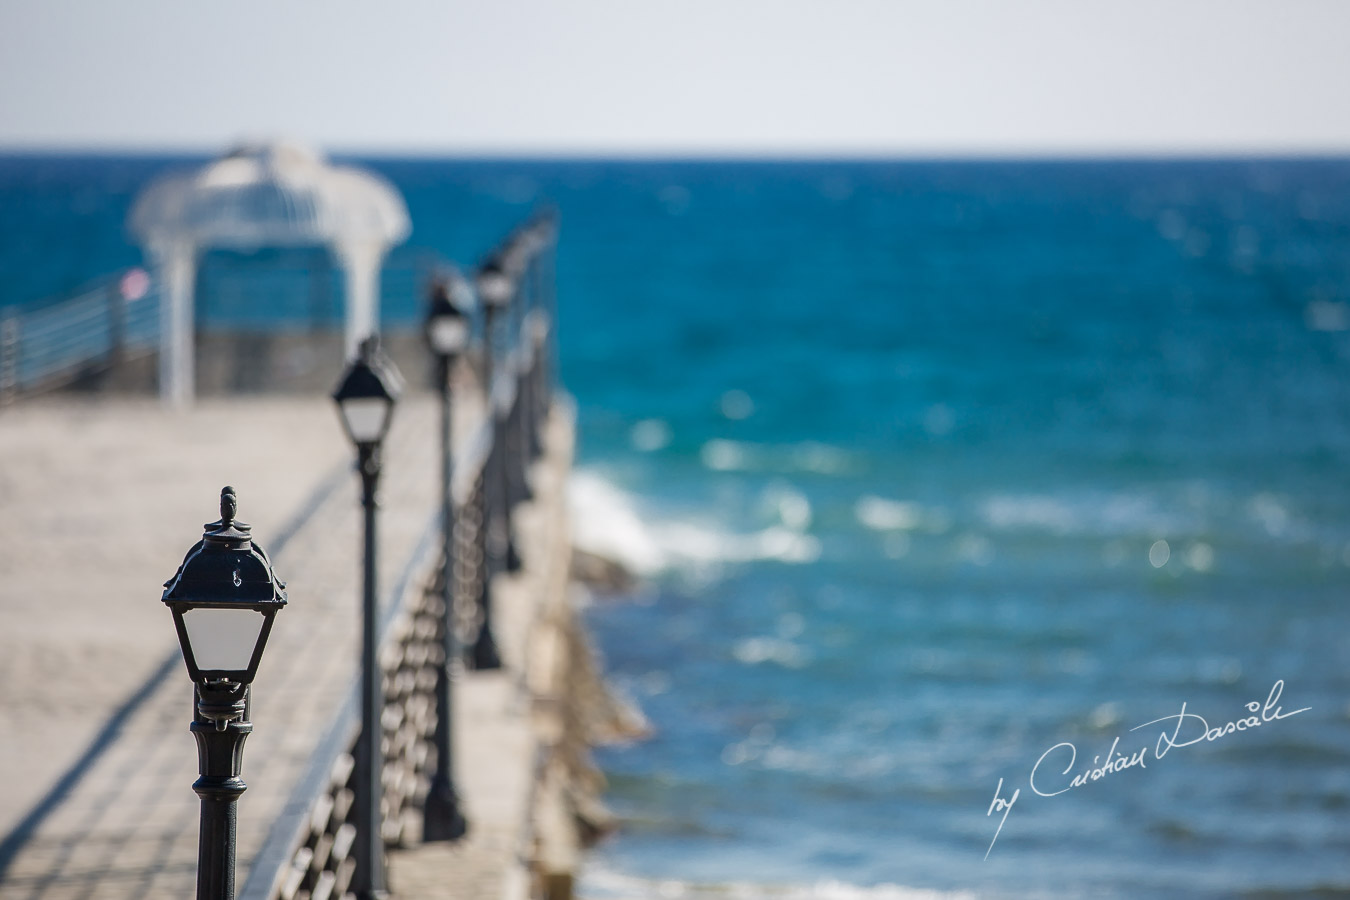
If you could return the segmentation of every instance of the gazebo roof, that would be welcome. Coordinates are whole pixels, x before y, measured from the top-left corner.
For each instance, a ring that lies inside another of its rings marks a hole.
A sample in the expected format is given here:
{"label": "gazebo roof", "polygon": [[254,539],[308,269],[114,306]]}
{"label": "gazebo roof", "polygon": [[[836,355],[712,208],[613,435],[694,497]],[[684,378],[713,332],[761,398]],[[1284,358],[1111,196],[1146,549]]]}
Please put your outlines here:
{"label": "gazebo roof", "polygon": [[150,183],[137,198],[129,217],[129,229],[144,245],[169,240],[186,241],[199,246],[243,247],[348,244],[374,244],[386,248],[407,238],[410,228],[406,207],[399,192],[383,178],[355,167],[330,165],[317,151],[292,142],[242,145],[195,172],[167,174]]}

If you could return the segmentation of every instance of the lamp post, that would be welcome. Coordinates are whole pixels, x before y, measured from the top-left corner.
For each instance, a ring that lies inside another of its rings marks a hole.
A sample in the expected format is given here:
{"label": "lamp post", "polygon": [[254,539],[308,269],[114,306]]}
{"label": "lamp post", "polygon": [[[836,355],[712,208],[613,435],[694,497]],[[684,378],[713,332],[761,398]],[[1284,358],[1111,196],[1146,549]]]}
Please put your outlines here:
{"label": "lamp post", "polygon": [[490,584],[494,574],[520,566],[512,542],[509,514],[509,495],[505,489],[504,446],[504,431],[494,396],[496,367],[494,340],[498,315],[509,306],[515,287],[501,260],[493,256],[480,267],[475,278],[476,292],[484,308],[483,379],[488,413],[493,423],[493,444],[484,478],[486,503],[485,520],[482,525],[487,531],[488,562],[479,600],[481,623],[471,654],[474,669],[485,670],[501,668],[501,661],[492,630],[492,608]]}
{"label": "lamp post", "polygon": [[376,566],[376,529],[377,491],[381,468],[381,447],[389,428],[394,407],[402,386],[401,376],[380,350],[377,337],[369,337],[361,343],[358,358],[350,364],[334,394],[345,430],[357,449],[357,467],[361,478],[364,519],[364,551],[362,609],[361,730],[355,754],[354,805],[356,830],[354,892],[360,900],[376,900],[387,896],[382,830],[381,791],[383,760],[381,744],[381,718],[383,710],[383,694],[377,652],[379,647]]}
{"label": "lamp post", "polygon": [[542,357],[541,365],[536,368],[536,399],[539,403],[538,413],[541,418],[547,415],[550,394],[557,379],[557,317],[555,288],[556,283],[552,269],[558,231],[558,220],[556,209],[544,209],[536,219],[533,228],[539,247],[536,265],[536,309],[542,314],[546,329],[542,341],[538,344]]}
{"label": "lamp post", "polygon": [[540,432],[547,401],[541,375],[547,366],[546,351],[544,340],[545,315],[542,307],[543,297],[543,266],[544,252],[548,244],[546,220],[542,214],[536,216],[525,228],[523,235],[529,254],[527,273],[529,305],[523,339],[529,351],[530,369],[521,377],[527,389],[523,420],[525,433],[523,440],[527,462],[535,460],[542,453],[543,441]]}
{"label": "lamp post", "polygon": [[200,778],[192,785],[201,800],[196,900],[234,900],[237,799],[247,787],[240,777],[243,745],[250,731],[250,689],[277,611],[286,604],[285,584],[276,578],[266,552],[251,541],[250,526],[236,520],[237,500],[234,489],[226,486],[221,493],[219,521],[206,525],[202,540],[191,548],[173,578],[166,582],[162,599],[172,612],[184,660],[195,687],[195,716],[190,728],[198,744]]}
{"label": "lamp post", "polygon": [[450,381],[454,362],[467,346],[469,334],[467,318],[451,297],[465,293],[467,285],[456,272],[447,280],[438,282],[433,288],[425,326],[427,343],[436,360],[436,379],[441,401],[441,510],[443,547],[441,580],[443,607],[443,663],[437,670],[436,701],[436,767],[424,807],[423,841],[454,841],[466,834],[467,824],[461,811],[454,781],[453,746],[453,709],[454,667],[459,655],[455,618],[454,543],[454,516],[452,490],[452,399]]}
{"label": "lamp post", "polygon": [[520,228],[512,236],[502,254],[505,269],[510,275],[514,289],[509,309],[508,329],[514,349],[516,364],[512,372],[515,394],[507,420],[504,449],[505,486],[508,507],[513,508],[517,502],[533,499],[526,474],[531,443],[528,411],[532,403],[530,381],[525,363],[533,354],[529,332],[533,319],[529,314],[533,291],[530,275],[536,249],[531,228]]}

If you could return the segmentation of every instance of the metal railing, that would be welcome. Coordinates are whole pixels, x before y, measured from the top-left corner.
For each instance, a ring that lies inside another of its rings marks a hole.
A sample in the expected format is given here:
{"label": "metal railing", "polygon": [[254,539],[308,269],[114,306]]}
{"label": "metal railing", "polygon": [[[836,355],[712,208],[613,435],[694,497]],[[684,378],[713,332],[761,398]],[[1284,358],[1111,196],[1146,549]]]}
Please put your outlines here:
{"label": "metal railing", "polygon": [[110,276],[72,298],[52,305],[28,310],[0,309],[0,405],[13,401],[18,395],[55,388],[70,382],[87,373],[105,370],[135,356],[151,353],[157,349],[159,333],[159,293],[143,270],[133,269]]}
{"label": "metal railing", "polygon": [[[22,396],[62,389],[88,376],[109,372],[124,362],[158,353],[160,338],[160,291],[145,269],[133,268],[105,275],[64,300],[32,308],[0,307],[0,407]],[[195,326],[199,335],[245,333],[249,338],[230,351],[243,354],[264,352],[260,334],[293,334],[340,333],[343,313],[342,272],[330,264],[301,265],[294,260],[256,264],[229,260],[201,265],[194,290]],[[435,251],[419,247],[401,247],[391,254],[380,271],[380,313],[395,330],[406,330],[420,309],[424,284],[447,263]],[[249,390],[257,387],[236,383],[257,374],[272,379],[278,374],[247,356],[232,361],[230,378],[211,382],[204,389]],[[280,387],[274,380],[267,387]]]}
{"label": "metal railing", "polygon": [[[495,329],[475,328],[477,344],[463,359],[492,359],[492,372],[479,372],[477,380],[485,395],[484,415],[467,439],[458,443],[450,482],[454,520],[453,594],[461,646],[471,652],[488,625],[493,576],[512,568],[511,509],[529,496],[528,468],[542,451],[541,431],[556,383],[552,263],[555,241],[551,220],[537,220],[509,236],[498,255],[512,251],[516,293],[506,315],[496,315]],[[427,794],[436,762],[434,745],[436,672],[444,663],[444,610],[439,565],[431,583],[410,591],[412,573],[425,569],[441,526],[436,515],[386,609],[380,658],[384,681],[382,834],[387,847],[406,842],[409,823]],[[357,825],[351,820],[353,752],[359,724],[357,686],[336,714],[308,769],[270,831],[238,896],[240,900],[325,900],[345,897],[356,866],[352,853]],[[495,345],[490,353],[482,352],[485,340]],[[534,240],[520,240],[529,231]]]}

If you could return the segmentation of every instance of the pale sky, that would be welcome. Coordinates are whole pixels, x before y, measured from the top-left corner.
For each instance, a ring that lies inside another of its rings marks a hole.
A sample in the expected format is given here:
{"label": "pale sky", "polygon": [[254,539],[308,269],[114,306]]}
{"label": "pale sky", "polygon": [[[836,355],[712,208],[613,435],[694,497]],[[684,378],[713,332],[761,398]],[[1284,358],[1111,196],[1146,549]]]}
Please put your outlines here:
{"label": "pale sky", "polygon": [[491,153],[867,155],[1350,153],[1350,3],[1333,0],[1174,0],[878,1],[766,0],[537,0],[0,0],[0,148],[219,149],[243,136],[292,135],[334,150],[458,155]]}

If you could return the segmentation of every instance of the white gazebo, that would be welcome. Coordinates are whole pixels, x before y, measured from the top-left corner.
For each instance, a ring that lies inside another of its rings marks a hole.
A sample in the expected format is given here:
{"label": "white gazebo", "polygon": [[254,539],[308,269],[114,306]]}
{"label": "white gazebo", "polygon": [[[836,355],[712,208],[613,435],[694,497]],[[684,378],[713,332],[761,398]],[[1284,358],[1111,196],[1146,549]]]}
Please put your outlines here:
{"label": "white gazebo", "polygon": [[382,261],[389,248],[407,238],[410,228],[406,207],[398,190],[377,175],[352,167],[330,165],[318,152],[293,143],[245,144],[197,171],[165,175],[152,182],[136,199],[128,224],[156,270],[161,299],[159,378],[161,398],[173,406],[187,405],[194,395],[194,290],[199,253],[212,248],[248,250],[266,247],[328,246],[344,270],[346,287],[345,346],[348,357],[355,355],[360,341],[378,329],[379,277]]}

